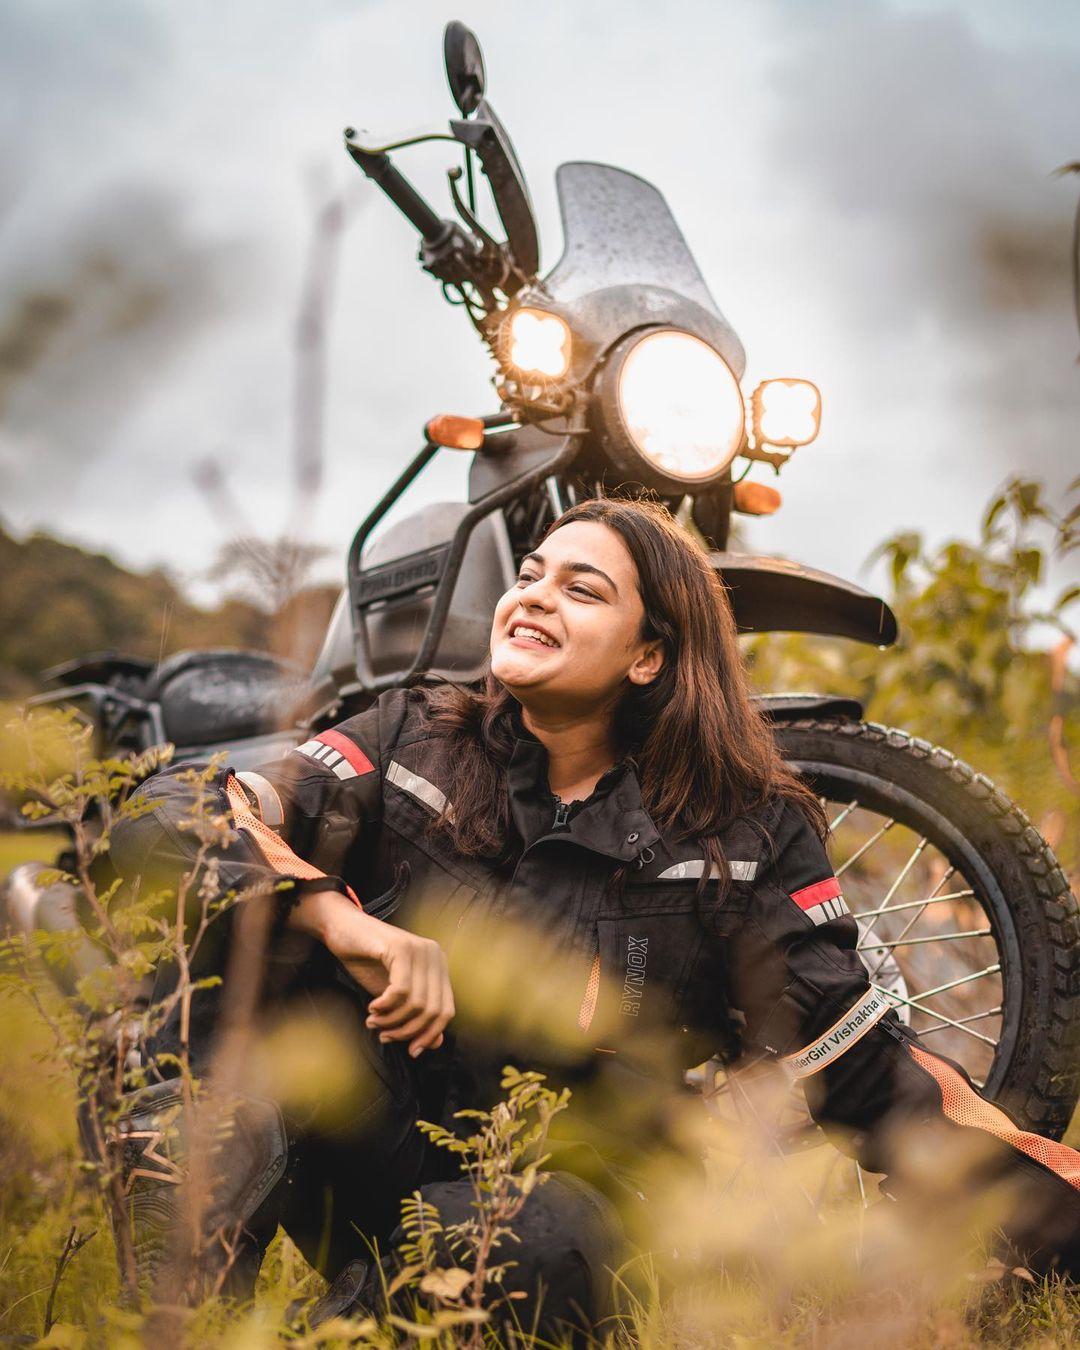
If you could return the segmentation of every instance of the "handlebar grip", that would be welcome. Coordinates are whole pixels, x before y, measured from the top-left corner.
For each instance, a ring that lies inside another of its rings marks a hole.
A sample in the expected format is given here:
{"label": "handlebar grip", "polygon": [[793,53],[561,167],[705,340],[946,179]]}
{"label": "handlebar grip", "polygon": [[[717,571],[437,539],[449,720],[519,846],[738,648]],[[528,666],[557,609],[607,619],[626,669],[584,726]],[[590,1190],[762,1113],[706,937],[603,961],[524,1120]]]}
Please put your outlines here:
{"label": "handlebar grip", "polygon": [[345,134],[345,142],[348,153],[361,170],[381,189],[418,230],[428,245],[441,245],[453,229],[453,222],[441,219],[392,163],[388,154],[382,151],[367,152],[352,140],[353,133],[350,128]]}

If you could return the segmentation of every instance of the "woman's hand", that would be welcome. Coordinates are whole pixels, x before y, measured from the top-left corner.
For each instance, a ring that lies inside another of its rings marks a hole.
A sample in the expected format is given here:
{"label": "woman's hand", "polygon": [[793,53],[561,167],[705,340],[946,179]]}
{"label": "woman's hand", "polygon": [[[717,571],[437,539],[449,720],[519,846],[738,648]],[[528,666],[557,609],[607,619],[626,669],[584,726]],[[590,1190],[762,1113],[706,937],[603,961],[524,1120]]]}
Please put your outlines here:
{"label": "woman's hand", "polygon": [[446,958],[439,944],[367,916],[342,894],[326,891],[305,896],[291,912],[289,925],[319,938],[363,988],[375,996],[370,1003],[367,1026],[378,1033],[381,1041],[407,1040],[411,1057],[442,1045],[443,1033],[455,1011]]}

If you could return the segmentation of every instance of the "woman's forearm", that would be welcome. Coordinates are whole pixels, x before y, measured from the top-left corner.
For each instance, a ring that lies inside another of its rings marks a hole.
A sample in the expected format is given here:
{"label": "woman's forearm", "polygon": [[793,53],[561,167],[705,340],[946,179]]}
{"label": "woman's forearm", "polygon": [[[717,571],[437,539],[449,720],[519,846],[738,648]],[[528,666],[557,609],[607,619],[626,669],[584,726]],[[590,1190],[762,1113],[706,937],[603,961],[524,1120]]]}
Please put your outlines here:
{"label": "woman's forearm", "polygon": [[310,891],[301,897],[288,913],[287,926],[329,945],[327,939],[341,913],[348,910],[355,916],[358,912],[356,906],[345,896],[336,890]]}
{"label": "woman's forearm", "polygon": [[335,891],[314,891],[303,896],[290,912],[287,926],[320,941],[371,996],[366,1024],[384,1042],[403,1040],[414,1057],[443,1043],[443,1032],[453,1016],[455,1007],[446,958],[438,943],[367,915],[346,897]]}
{"label": "woman's forearm", "polygon": [[357,960],[383,961],[389,940],[396,931],[381,921],[365,913],[349,898],[335,890],[311,891],[303,896],[290,911],[286,926],[318,940],[336,955]]}

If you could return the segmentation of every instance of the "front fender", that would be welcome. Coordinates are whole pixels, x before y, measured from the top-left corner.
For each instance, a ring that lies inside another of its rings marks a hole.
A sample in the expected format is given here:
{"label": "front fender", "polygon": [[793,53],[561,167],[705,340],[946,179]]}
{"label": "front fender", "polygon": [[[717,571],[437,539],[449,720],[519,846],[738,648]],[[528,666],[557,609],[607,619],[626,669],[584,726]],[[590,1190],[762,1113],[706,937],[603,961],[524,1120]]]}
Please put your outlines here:
{"label": "front fender", "polygon": [[740,633],[783,631],[809,633],[849,638],[881,647],[894,644],[898,631],[896,618],[887,602],[836,576],[783,558],[713,551],[709,559],[724,581]]}
{"label": "front fender", "polygon": [[792,722],[807,718],[836,718],[844,720],[862,720],[863,707],[857,700],[845,697],[807,693],[773,693],[753,696],[751,702],[773,723]]}

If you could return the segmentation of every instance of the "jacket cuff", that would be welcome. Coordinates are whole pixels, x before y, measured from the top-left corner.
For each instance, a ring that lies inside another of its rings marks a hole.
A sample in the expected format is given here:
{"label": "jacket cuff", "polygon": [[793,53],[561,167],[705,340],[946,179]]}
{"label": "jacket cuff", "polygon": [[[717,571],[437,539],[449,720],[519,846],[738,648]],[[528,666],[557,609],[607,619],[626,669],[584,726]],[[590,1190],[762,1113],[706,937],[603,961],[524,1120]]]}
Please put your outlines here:
{"label": "jacket cuff", "polygon": [[303,896],[315,892],[329,890],[345,895],[358,907],[362,908],[361,903],[353,890],[340,878],[328,875],[317,878],[289,878],[292,882],[292,888],[287,892],[291,905],[295,905]]}

